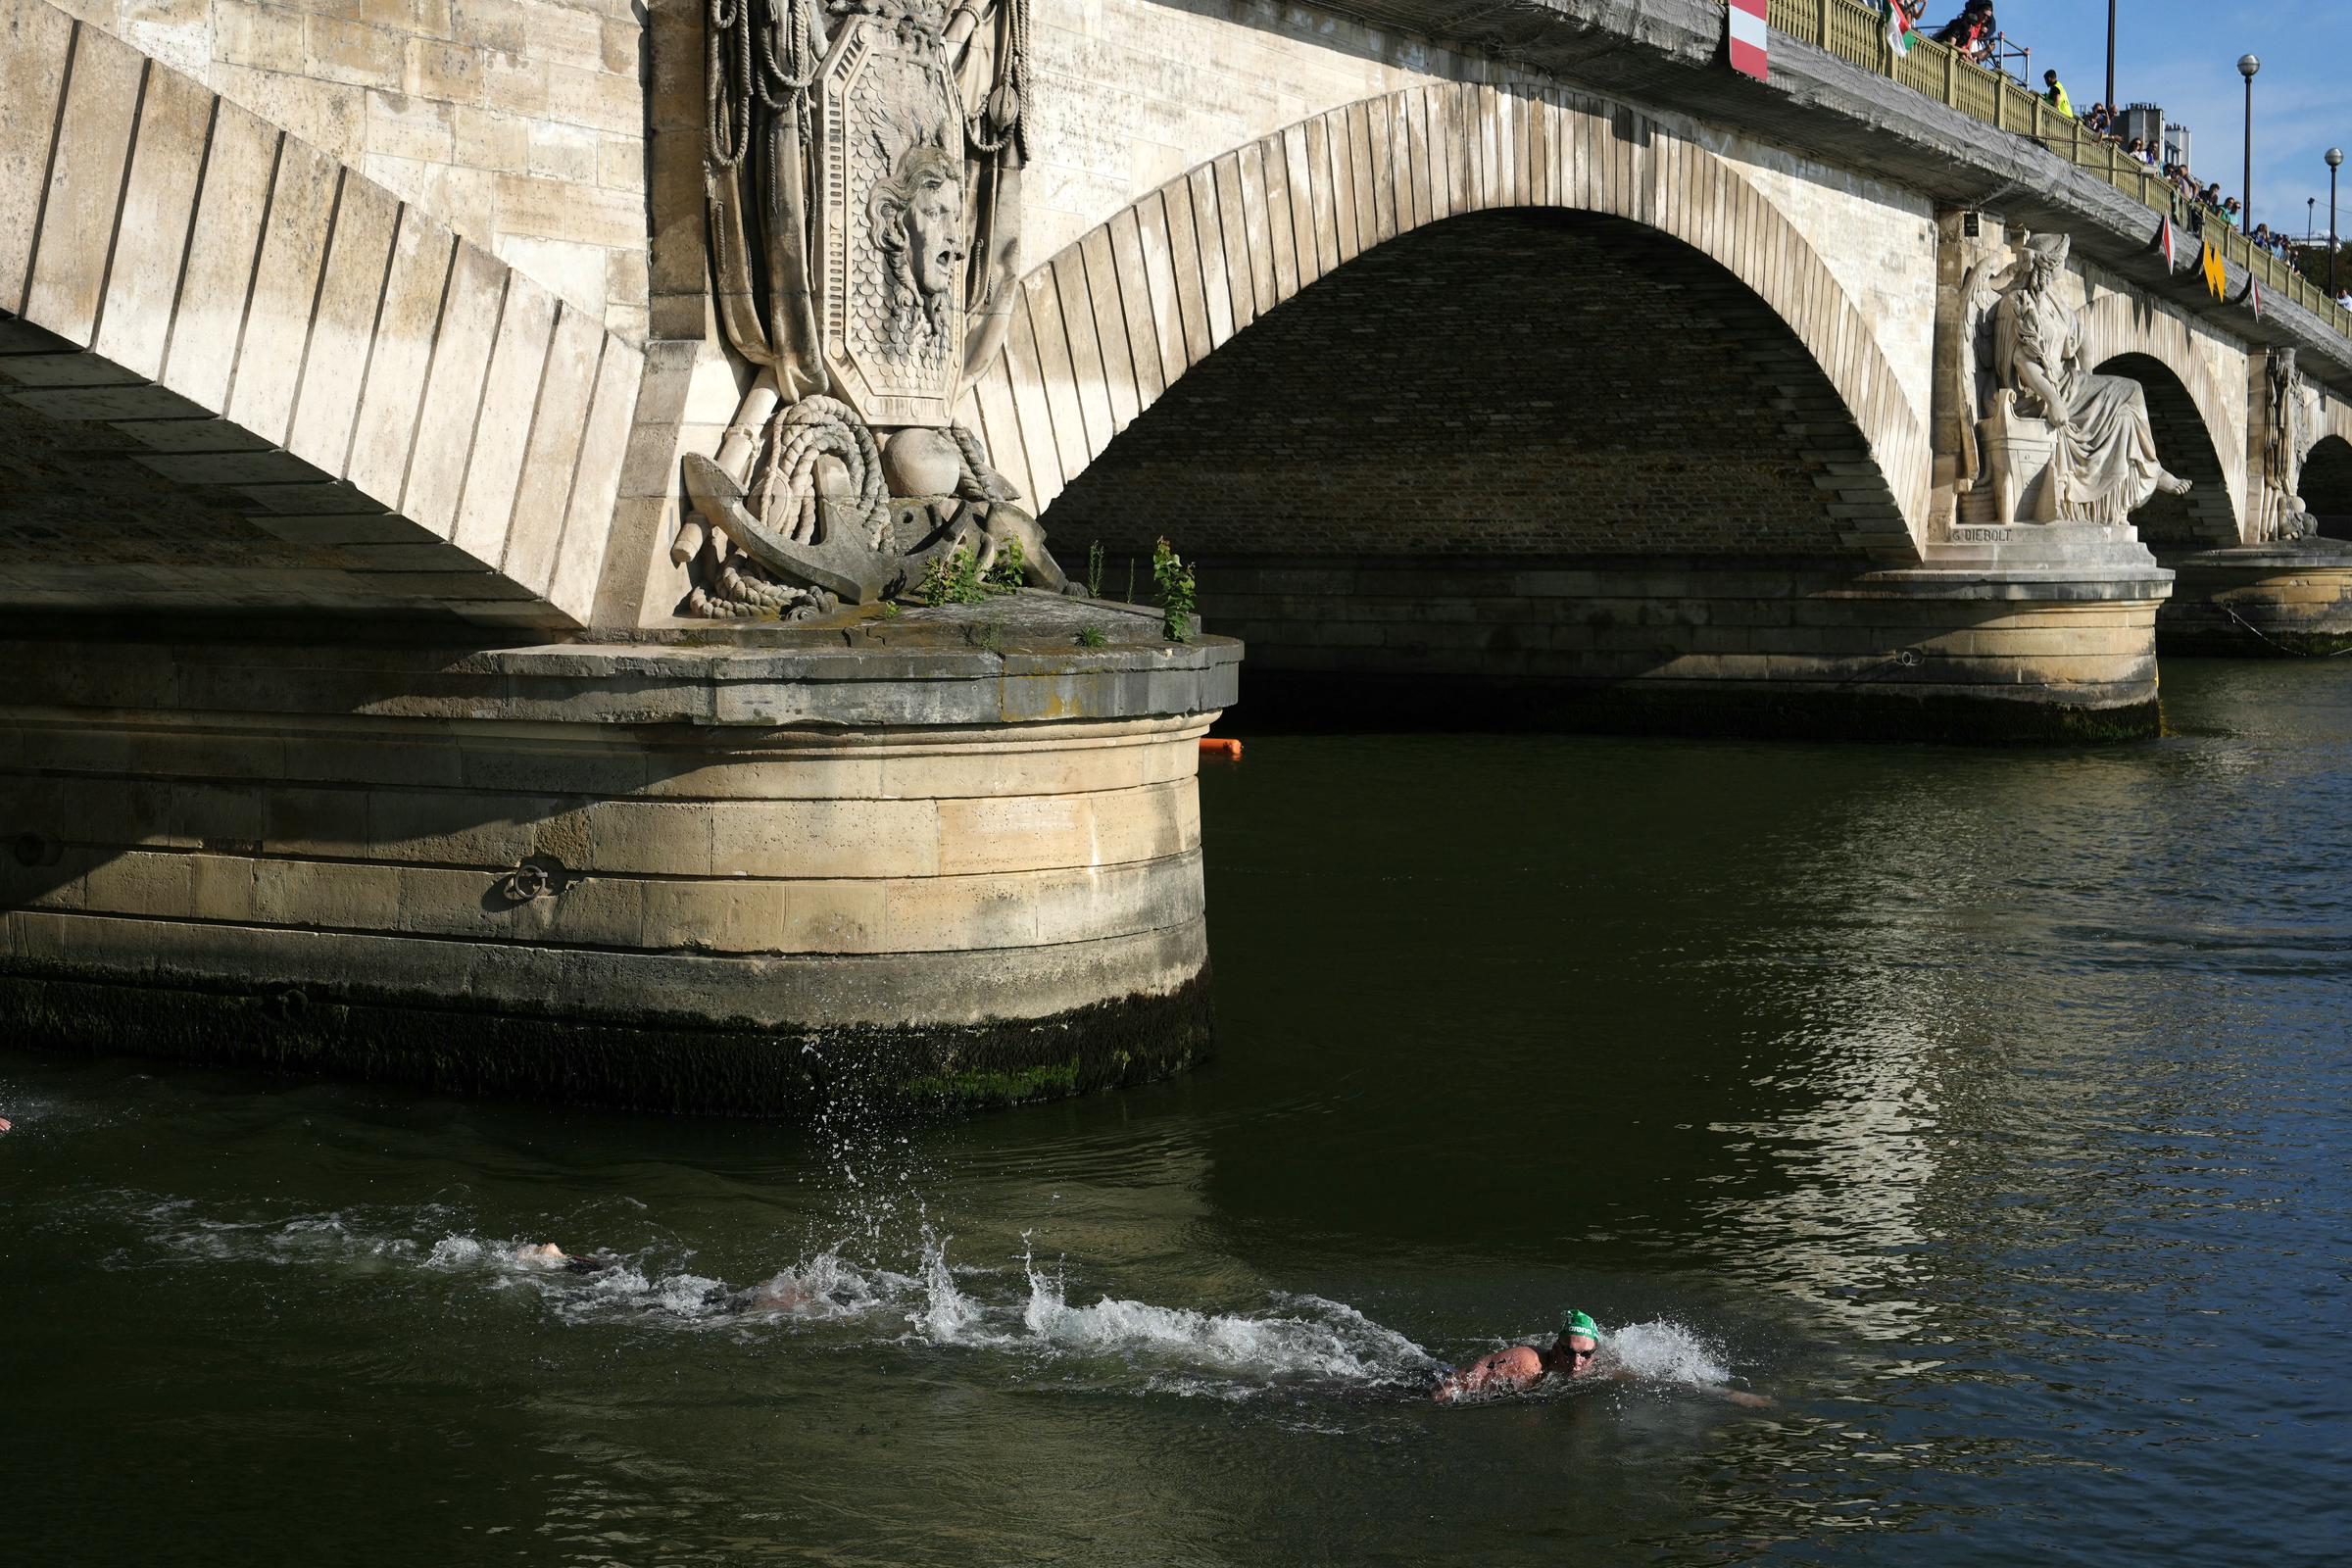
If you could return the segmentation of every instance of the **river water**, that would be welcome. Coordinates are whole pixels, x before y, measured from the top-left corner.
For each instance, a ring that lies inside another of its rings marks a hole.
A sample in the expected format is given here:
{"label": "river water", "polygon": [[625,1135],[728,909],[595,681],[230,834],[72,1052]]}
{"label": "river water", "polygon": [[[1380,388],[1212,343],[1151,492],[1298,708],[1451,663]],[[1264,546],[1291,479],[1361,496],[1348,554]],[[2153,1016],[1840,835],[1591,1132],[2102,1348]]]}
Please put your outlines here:
{"label": "river water", "polygon": [[[1252,737],[1244,764],[1203,769],[1221,1059],[1167,1086],[909,1131],[841,1106],[816,1133],[462,1102],[388,1090],[0,1051],[0,1554],[19,1561],[981,1564],[2340,1562],[2352,1541],[2352,1383],[2343,1366],[2352,1188],[2352,665],[2167,664],[2172,739],[2061,753],[1518,737]],[[1432,1367],[1544,1332],[1570,1306],[1600,1319],[1611,1379],[1488,1403],[1439,1406],[1420,1395]],[[587,1275],[522,1266],[511,1249],[548,1239],[610,1260]]]}

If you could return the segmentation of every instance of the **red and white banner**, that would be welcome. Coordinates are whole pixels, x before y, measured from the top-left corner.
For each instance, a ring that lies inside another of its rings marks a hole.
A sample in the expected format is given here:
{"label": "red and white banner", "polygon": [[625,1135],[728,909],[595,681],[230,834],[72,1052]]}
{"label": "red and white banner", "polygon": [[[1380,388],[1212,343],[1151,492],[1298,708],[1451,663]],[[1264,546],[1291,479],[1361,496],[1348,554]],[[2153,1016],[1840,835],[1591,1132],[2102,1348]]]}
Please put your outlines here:
{"label": "red and white banner", "polygon": [[1730,63],[1734,69],[1761,80],[1767,77],[1768,54],[1767,0],[1729,0],[1727,19]]}

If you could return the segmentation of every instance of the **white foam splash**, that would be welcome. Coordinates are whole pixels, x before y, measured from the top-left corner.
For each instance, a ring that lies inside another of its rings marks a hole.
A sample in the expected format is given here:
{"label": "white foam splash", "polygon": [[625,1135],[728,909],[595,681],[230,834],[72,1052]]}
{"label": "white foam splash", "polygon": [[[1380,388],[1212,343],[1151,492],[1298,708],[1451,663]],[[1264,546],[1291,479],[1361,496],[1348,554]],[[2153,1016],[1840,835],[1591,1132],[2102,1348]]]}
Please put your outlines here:
{"label": "white foam splash", "polygon": [[1690,1329],[1664,1319],[1627,1325],[1607,1334],[1599,1362],[1602,1370],[1620,1370],[1642,1381],[1712,1389],[1728,1385],[1734,1376],[1721,1348]]}
{"label": "white foam splash", "polygon": [[482,1242],[469,1236],[451,1235],[434,1244],[422,1266],[432,1269],[445,1271],[470,1268],[481,1265],[488,1250]]}
{"label": "white foam splash", "polygon": [[[812,1251],[761,1281],[742,1287],[645,1252],[601,1256],[586,1271],[550,1265],[524,1252],[539,1238],[500,1239],[444,1227],[464,1216],[443,1204],[398,1214],[331,1210],[264,1220],[207,1218],[186,1201],[146,1199],[136,1207],[155,1243],[182,1257],[368,1267],[407,1267],[482,1280],[490,1291],[521,1291],[565,1324],[639,1323],[685,1330],[846,1334],[966,1352],[1018,1356],[1031,1370],[1059,1364],[1065,1376],[1127,1393],[1240,1401],[1306,1383],[1394,1389],[1422,1383],[1441,1364],[1423,1348],[1346,1303],[1311,1295],[1269,1294],[1263,1309],[1215,1311],[1102,1293],[1074,1303],[1064,1275],[1041,1269],[1025,1250],[1017,1269],[956,1265],[948,1242],[925,1227],[911,1272],[844,1257],[842,1242]],[[1601,1368],[1651,1386],[1722,1389],[1735,1381],[1723,1347],[1681,1323],[1657,1319],[1617,1328],[1603,1342]]]}

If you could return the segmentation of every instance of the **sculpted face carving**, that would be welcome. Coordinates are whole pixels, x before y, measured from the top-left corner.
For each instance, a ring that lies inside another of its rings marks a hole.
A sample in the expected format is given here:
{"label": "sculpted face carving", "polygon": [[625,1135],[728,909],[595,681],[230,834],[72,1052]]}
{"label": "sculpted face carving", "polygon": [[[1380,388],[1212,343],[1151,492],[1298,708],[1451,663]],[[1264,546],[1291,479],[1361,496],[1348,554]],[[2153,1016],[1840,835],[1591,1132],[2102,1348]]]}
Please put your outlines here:
{"label": "sculpted face carving", "polygon": [[961,168],[942,147],[920,144],[906,151],[890,177],[877,181],[868,205],[871,238],[887,263],[890,340],[905,347],[925,333],[942,333],[966,253]]}
{"label": "sculpted face carving", "polygon": [[955,283],[956,265],[963,260],[961,189],[958,183],[940,181],[927,183],[916,192],[907,210],[906,223],[917,290],[927,298],[942,295]]}

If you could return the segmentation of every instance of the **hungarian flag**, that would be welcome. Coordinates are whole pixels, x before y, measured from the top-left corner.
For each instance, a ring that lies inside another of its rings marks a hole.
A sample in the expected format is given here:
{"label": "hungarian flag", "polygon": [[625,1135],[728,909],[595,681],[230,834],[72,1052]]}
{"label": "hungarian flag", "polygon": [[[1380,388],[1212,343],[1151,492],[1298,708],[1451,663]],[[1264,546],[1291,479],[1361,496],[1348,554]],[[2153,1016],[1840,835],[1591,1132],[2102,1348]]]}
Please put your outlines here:
{"label": "hungarian flag", "polygon": [[2249,274],[2249,299],[2254,318],[2260,320],[2263,315],[2263,303],[2258,281]]}
{"label": "hungarian flag", "polygon": [[1762,80],[1767,78],[1767,0],[1729,0],[1727,19],[1730,63],[1735,70]]}
{"label": "hungarian flag", "polygon": [[1882,0],[1886,8],[1886,40],[1892,53],[1899,58],[1906,55],[1917,40],[1916,24],[1903,0]]}
{"label": "hungarian flag", "polygon": [[2160,216],[2160,230],[2156,242],[2167,266],[2168,274],[2177,270],[2177,262],[2175,233],[2170,224],[2169,216]]}

